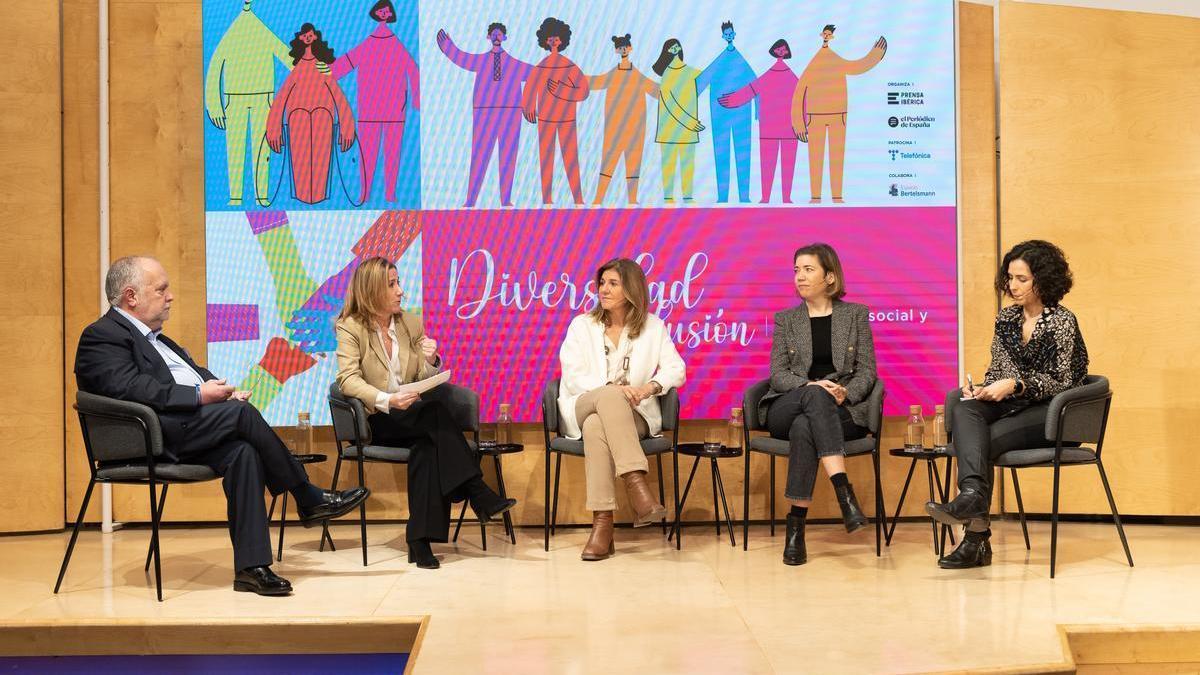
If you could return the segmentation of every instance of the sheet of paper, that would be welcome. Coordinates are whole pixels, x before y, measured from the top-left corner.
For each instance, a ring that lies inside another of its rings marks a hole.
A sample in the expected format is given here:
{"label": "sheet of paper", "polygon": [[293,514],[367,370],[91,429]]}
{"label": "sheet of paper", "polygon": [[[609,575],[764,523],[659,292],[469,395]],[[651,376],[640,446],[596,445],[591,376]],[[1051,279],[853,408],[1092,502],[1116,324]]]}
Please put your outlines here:
{"label": "sheet of paper", "polygon": [[452,371],[446,370],[426,379],[406,384],[401,385],[395,393],[412,392],[419,394],[423,393],[450,380]]}

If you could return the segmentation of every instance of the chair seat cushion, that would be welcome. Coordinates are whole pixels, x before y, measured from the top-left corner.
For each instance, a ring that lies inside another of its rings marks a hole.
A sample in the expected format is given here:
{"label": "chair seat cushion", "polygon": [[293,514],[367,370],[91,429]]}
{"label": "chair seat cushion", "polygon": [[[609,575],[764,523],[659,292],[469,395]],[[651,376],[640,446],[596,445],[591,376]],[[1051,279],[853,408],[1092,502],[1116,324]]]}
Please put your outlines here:
{"label": "chair seat cushion", "polygon": [[[367,445],[364,449],[364,458],[369,461],[376,461],[400,463],[408,462],[412,452],[411,448],[371,445]],[[342,452],[345,459],[358,459],[358,446],[350,445]]]}
{"label": "chair seat cushion", "polygon": [[[751,450],[779,456],[788,456],[790,445],[788,441],[765,436],[758,436],[751,439],[750,446]],[[869,436],[864,438],[853,440],[846,443],[844,448],[847,458],[872,453],[875,448],[875,440]]]}
{"label": "chair seat cushion", "polygon": [[[192,464],[163,463],[155,465],[155,481],[172,482],[199,482],[217,479],[218,475],[209,466]],[[131,465],[104,467],[97,470],[97,478],[109,481],[147,481],[149,477],[148,465],[142,464],[133,464]]]}
{"label": "chair seat cushion", "polygon": [[[584,448],[583,441],[579,439],[570,439],[563,437],[557,437],[551,440],[550,447],[552,451],[575,456],[584,456]],[[648,456],[652,456],[672,451],[671,441],[664,436],[642,439],[640,443],[644,453]]]}
{"label": "chair seat cushion", "polygon": [[[1048,448],[1024,449],[1010,451],[1002,454],[994,462],[995,466],[1010,467],[1023,467],[1045,465],[1052,465],[1055,452],[1055,448]],[[1096,456],[1093,450],[1086,448],[1076,447],[1074,448],[1064,448],[1061,455],[1061,464],[1084,464],[1096,462]]]}

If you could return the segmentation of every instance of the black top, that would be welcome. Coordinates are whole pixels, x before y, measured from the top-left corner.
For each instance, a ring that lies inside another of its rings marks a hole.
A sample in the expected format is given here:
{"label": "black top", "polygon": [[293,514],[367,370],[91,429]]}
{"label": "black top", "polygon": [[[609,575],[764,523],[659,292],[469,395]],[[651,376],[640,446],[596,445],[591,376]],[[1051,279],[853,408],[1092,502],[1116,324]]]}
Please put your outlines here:
{"label": "black top", "polygon": [[807,375],[810,380],[820,380],[836,371],[832,358],[831,327],[832,315],[819,317],[810,317],[813,355],[812,364]]}

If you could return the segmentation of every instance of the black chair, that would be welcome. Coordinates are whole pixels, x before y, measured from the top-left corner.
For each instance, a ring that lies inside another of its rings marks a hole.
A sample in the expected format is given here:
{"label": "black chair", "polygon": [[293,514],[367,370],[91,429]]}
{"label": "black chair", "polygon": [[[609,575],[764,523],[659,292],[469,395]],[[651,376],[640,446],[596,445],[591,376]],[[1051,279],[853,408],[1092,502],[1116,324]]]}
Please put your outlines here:
{"label": "black chair", "polygon": [[[770,533],[773,538],[775,532],[775,473],[776,458],[789,456],[789,442],[767,436],[750,437],[750,431],[766,431],[766,420],[758,418],[758,404],[769,390],[770,380],[764,379],[751,386],[746,392],[743,399],[745,460],[743,534],[743,550],[748,548],[750,463],[751,451],[767,454],[770,458]],[[880,456],[881,432],[885,392],[882,380],[877,379],[869,397],[868,436],[845,443],[845,454],[846,458],[868,456],[872,457],[875,486],[875,513],[876,551],[877,557],[881,555],[883,533],[886,514],[881,483]]]}
{"label": "black chair", "polygon": [[[289,495],[285,490],[282,494],[282,502],[277,553],[276,560],[281,563],[282,557],[287,518]],[[292,454],[293,458],[302,465],[322,463],[328,460],[326,454],[314,453],[308,454]],[[268,510],[267,519],[269,523],[272,518],[279,496],[273,494]],[[322,545],[327,541],[332,551],[336,549],[326,527],[322,529]]]}
{"label": "black chair", "polygon": [[[97,483],[147,485],[149,489],[152,534],[144,569],[148,571],[153,559],[157,598],[161,602],[163,598],[159,541],[160,524],[169,485],[205,482],[220,478],[209,466],[158,461],[164,451],[160,421],[153,409],[142,404],[109,398],[79,391],[75,405],[78,415],[91,475],[54,588],[54,593],[59,593],[94,487]],[[162,486],[161,494],[156,497],[156,487]]]}
{"label": "black chair", "polygon": [[[582,440],[565,438],[561,429],[558,403],[560,380],[556,378],[548,383],[542,398],[542,410],[544,441],[546,456],[545,481],[545,499],[544,550],[549,551],[549,537],[555,532],[562,456],[566,455],[584,457],[584,445]],[[677,390],[673,388],[659,395],[663,431],[672,433],[670,439],[664,436],[641,439],[641,446],[647,457],[653,456],[657,459],[659,498],[662,504],[665,498],[663,482],[662,454],[671,452],[673,456],[673,477],[675,513],[678,517],[679,492],[678,487],[678,456],[675,451],[678,445],[679,417],[679,399]],[[551,488],[550,462],[552,453],[556,457],[553,484]],[[667,535],[667,521],[665,517],[662,521],[663,534]]]}
{"label": "black chair", "polygon": [[[1107,377],[1089,374],[1081,385],[1058,394],[1051,399],[1045,420],[1045,439],[1054,446],[1012,450],[999,455],[992,464],[1000,471],[1009,469],[1013,484],[1023,536],[1028,551],[1030,544],[1017,470],[1028,468],[1053,468],[1053,494],[1052,498],[1050,576],[1055,577],[1061,469],[1066,466],[1096,465],[1129,566],[1135,566],[1101,457],[1112,397]],[[948,427],[961,393],[956,389],[947,394],[946,411]],[[1084,443],[1095,445],[1095,450],[1079,446]],[[992,425],[993,434],[998,429]]]}
{"label": "black chair", "polygon": [[[372,462],[396,464],[406,464],[412,452],[411,448],[373,445],[365,407],[357,398],[344,396],[337,384],[330,384],[328,400],[332,417],[338,454],[334,470],[331,489],[336,491],[343,460],[357,461],[359,485],[365,487],[364,462]],[[473,452],[477,453],[479,430],[479,395],[469,389],[447,383],[439,387],[450,405],[460,429],[465,432],[472,432],[472,439],[467,441]],[[363,565],[367,565],[366,507],[365,500],[360,507],[360,519]],[[486,551],[486,527],[480,523],[483,547]],[[511,529],[510,515],[504,514],[506,528]],[[319,550],[324,550],[324,537]],[[501,485],[501,497],[506,496]]]}

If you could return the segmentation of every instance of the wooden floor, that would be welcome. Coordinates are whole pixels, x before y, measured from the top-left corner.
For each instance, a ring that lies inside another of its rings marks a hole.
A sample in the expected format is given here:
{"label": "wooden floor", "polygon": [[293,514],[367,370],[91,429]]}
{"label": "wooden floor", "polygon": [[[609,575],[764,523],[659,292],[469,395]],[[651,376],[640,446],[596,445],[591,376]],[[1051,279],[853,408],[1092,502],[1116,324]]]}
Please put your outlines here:
{"label": "wooden floor", "polygon": [[539,529],[520,529],[515,547],[494,533],[484,553],[475,528],[455,545],[435,546],[443,569],[428,572],[406,564],[402,526],[372,525],[369,568],[362,568],[355,525],[334,527],[338,552],[316,552],[317,530],[292,529],[279,573],[292,579],[297,592],[290,598],[265,598],[231,591],[231,554],[226,532],[221,528],[167,529],[162,543],[165,603],[157,603],[142,565],[150,532],[131,528],[105,537],[94,530],[83,532],[61,594],[50,593],[67,534],[0,537],[0,619],[294,617],[381,617],[427,615],[431,618],[416,661],[416,673],[903,673],[1014,667],[1064,663],[1064,645],[1057,627],[1064,624],[1128,627],[1200,623],[1200,533],[1190,527],[1128,526],[1136,567],[1128,568],[1112,525],[1064,524],[1060,531],[1058,579],[1048,579],[1049,524],[1032,523],[1033,552],[1025,551],[1017,524],[1005,521],[996,527],[994,565],[964,572],[937,569],[926,524],[900,523],[893,546],[876,559],[872,529],[848,536],[837,525],[810,526],[808,565],[792,568],[780,563],[782,535],[769,539],[765,525],[752,528],[748,553],[715,536],[712,527],[689,526],[681,553],[668,546],[656,528],[618,530],[617,557],[594,564],[577,558],[587,530],[562,529],[545,554]]}

